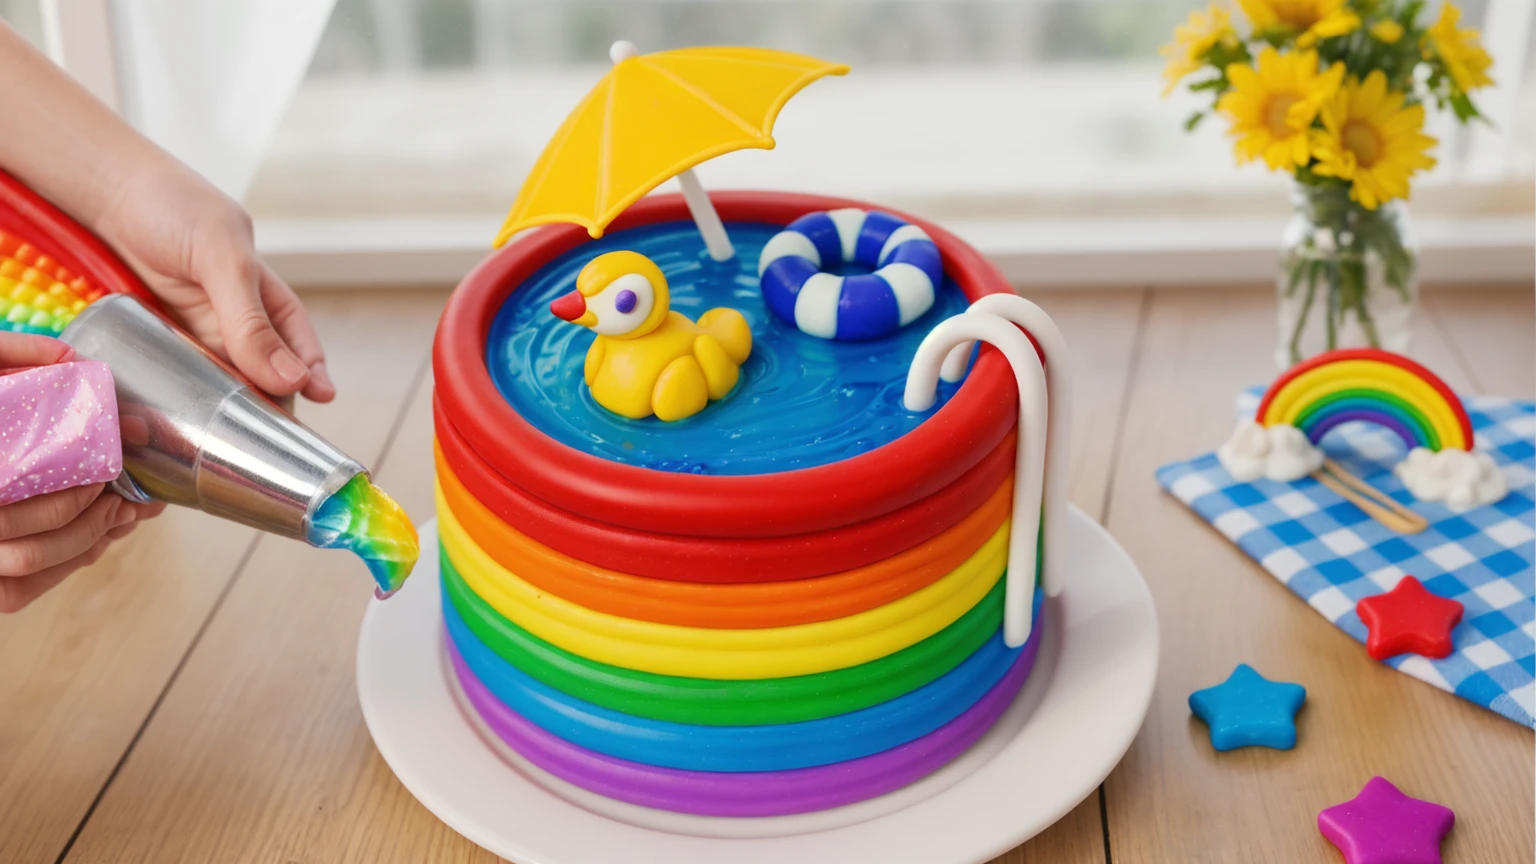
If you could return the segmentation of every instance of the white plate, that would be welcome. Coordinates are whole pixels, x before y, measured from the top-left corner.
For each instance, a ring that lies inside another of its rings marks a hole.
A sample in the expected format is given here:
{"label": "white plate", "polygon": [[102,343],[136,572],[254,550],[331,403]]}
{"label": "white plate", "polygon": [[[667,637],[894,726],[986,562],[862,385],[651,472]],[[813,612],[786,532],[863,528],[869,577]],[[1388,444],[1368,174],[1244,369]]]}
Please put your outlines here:
{"label": "white plate", "polygon": [[435,524],[423,526],[421,565],[397,596],[371,604],[359,636],[357,679],[362,712],[380,753],[409,791],[442,821],[488,851],[523,864],[610,864],[615,861],[678,864],[774,864],[850,860],[921,864],[986,861],[1028,839],[1065,814],[1094,790],[1127,750],[1145,715],[1155,682],[1158,651],[1157,619],[1149,591],[1132,561],[1107,532],[1074,507],[1068,533],[1067,578],[1062,596],[1047,602],[1040,658],[1021,695],[987,735],[957,760],[919,782],[886,796],[820,813],[762,819],[722,819],[675,814],[612,801],[566,784],[483,739],[459,707],[443,666]]}

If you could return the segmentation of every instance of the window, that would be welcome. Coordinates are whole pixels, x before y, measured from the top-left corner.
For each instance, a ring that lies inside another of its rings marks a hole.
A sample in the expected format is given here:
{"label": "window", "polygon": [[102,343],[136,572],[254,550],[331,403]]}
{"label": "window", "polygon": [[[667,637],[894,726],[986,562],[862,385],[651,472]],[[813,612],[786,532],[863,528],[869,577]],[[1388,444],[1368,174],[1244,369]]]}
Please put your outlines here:
{"label": "window", "polygon": [[[1268,278],[1286,201],[1286,180],[1256,167],[1235,168],[1219,121],[1187,134],[1181,128],[1194,103],[1182,94],[1162,100],[1157,49],[1198,0],[338,0],[327,23],[314,18],[315,53],[265,148],[238,171],[203,170],[231,180],[257,219],[259,240],[297,281],[382,278],[452,280],[481,257],[529,167],[566,113],[605,71],[609,44],[622,37],[649,51],[694,44],[760,44],[850,63],[852,74],[815,83],[788,106],[776,125],[777,150],[730,153],[699,168],[705,186],[826,191],[906,209],[943,221],[999,259],[1023,282]],[[1536,17],[1533,0],[1463,0],[1467,23],[1485,27],[1499,85],[1480,100],[1498,128],[1437,127],[1439,167],[1415,186],[1414,219],[1425,248],[1426,278],[1529,278],[1536,151]],[[115,0],[118,28],[144,43],[143,0]],[[254,12],[233,4],[200,14],[208,21]]]}

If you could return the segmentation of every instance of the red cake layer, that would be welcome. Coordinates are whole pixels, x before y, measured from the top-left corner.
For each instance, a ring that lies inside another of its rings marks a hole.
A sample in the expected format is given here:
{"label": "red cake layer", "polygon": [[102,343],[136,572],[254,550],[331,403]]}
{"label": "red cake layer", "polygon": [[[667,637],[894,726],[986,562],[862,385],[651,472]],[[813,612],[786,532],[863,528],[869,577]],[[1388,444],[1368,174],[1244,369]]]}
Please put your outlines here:
{"label": "red cake layer", "polygon": [[[438,428],[452,459],[483,463],[480,475],[502,492],[499,513],[509,524],[570,555],[630,573],[648,572],[645,560],[661,548],[636,538],[676,538],[678,557],[648,569],[677,580],[674,563],[716,573],[760,570],[747,579],[784,578],[784,555],[795,557],[807,537],[824,538],[840,528],[866,532],[873,523],[910,538],[903,547],[874,550],[866,539],[844,543],[844,560],[812,567],[791,578],[824,574],[870,562],[932,537],[970,512],[998,485],[977,478],[1010,472],[1012,447],[1004,442],[1017,420],[1017,392],[1004,359],[986,346],[963,386],[934,416],[892,443],[834,464],[770,474],[715,476],[665,472],[613,462],[557,442],[530,425],[501,397],[486,367],[487,335],[498,311],[522,282],[556,257],[577,248],[589,238],[578,226],[546,226],[493,254],[460,284],[439,325],[434,352]],[[712,195],[724,221],[785,224],[809,212],[869,204],[813,195],[738,192]],[[947,275],[972,299],[1011,290],[997,270],[974,250],[941,227],[898,213],[927,232],[940,249]],[[614,223],[613,230],[690,218],[680,196],[659,196],[641,201]],[[593,527],[625,549],[593,546],[591,531],[562,530],[557,525]],[[781,549],[773,563],[757,564],[758,555],[742,548]]]}

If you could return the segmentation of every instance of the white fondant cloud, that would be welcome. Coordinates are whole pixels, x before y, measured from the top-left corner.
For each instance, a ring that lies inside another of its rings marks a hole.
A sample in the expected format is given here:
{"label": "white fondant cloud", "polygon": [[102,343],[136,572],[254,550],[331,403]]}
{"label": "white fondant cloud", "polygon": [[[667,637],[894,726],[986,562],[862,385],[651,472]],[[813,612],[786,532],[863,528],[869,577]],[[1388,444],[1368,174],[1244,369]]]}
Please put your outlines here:
{"label": "white fondant cloud", "polygon": [[1301,430],[1293,426],[1283,424],[1266,427],[1252,420],[1239,421],[1231,437],[1217,452],[1219,461],[1237,481],[1248,482],[1264,477],[1279,482],[1292,482],[1310,474],[1323,465],[1324,453],[1312,444]]}
{"label": "white fondant cloud", "polygon": [[1443,501],[1453,510],[1459,512],[1496,502],[1504,497],[1508,490],[1506,480],[1489,454],[1456,449],[1447,449],[1436,452],[1416,446],[1395,469],[1395,473],[1414,496],[1422,501]]}

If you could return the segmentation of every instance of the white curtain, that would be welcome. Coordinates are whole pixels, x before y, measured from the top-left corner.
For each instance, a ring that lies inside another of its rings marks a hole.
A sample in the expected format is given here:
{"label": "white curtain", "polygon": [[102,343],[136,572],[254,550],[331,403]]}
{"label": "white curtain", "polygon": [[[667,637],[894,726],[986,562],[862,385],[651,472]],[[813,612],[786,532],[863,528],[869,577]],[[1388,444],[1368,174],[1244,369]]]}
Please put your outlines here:
{"label": "white curtain", "polygon": [[117,52],[118,92],[123,114],[141,131],[187,163],[237,200],[244,196],[290,100],[304,74],[334,6],[334,0],[111,0],[111,23]]}

